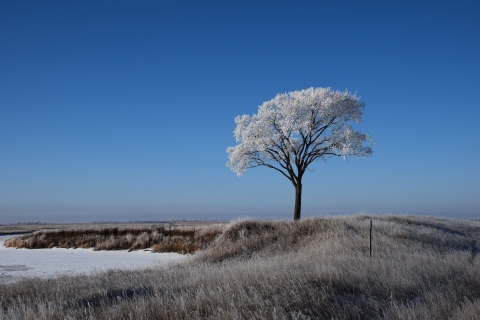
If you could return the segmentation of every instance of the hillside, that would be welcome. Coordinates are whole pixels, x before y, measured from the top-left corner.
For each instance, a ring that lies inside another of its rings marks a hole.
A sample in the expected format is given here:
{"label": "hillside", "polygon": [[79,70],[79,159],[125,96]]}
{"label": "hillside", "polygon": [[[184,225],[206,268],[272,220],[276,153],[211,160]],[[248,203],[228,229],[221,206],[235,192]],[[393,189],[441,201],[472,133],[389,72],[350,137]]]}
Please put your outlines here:
{"label": "hillside", "polygon": [[[306,219],[299,221],[239,221],[217,227],[218,235],[203,248],[198,250],[187,263],[169,267],[135,271],[113,271],[89,276],[63,277],[48,280],[30,279],[7,285],[0,285],[0,319],[56,319],[75,318],[110,319],[353,319],[480,319],[480,222],[417,216],[379,216],[357,215],[351,216]],[[372,258],[369,254],[369,220],[373,219]]]}

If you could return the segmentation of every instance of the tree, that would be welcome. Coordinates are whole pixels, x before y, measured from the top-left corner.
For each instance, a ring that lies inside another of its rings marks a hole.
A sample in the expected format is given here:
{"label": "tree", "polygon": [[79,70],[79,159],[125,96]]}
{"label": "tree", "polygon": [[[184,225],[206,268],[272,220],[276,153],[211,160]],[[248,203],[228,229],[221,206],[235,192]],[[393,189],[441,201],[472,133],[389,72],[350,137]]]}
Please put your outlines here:
{"label": "tree", "polygon": [[359,98],[347,92],[334,91],[329,88],[310,88],[308,89],[281,94],[258,107],[258,113],[252,116],[246,115],[236,117],[235,121],[237,125],[234,134],[237,142],[236,146],[227,148],[229,160],[226,164],[240,177],[247,168],[263,166],[276,170],[291,181],[295,189],[295,196],[294,219],[299,220],[301,213],[302,179],[309,165],[317,160],[325,161],[330,157],[341,156],[346,159],[348,155],[361,158],[372,154],[373,139],[369,135],[353,130],[351,122],[360,122],[365,105]]}

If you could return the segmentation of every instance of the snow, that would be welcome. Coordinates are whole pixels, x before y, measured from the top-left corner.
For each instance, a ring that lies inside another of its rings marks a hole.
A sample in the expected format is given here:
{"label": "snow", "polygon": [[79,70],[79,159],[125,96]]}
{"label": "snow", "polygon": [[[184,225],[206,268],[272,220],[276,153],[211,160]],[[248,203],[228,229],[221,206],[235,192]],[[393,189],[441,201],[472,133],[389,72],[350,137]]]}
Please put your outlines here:
{"label": "snow", "polygon": [[135,269],[156,266],[165,266],[172,262],[179,261],[186,258],[184,255],[173,253],[152,253],[149,251],[137,251],[127,252],[126,250],[112,251],[93,251],[93,249],[65,249],[61,248],[41,249],[24,249],[6,248],[3,244],[4,240],[13,236],[0,236],[0,283],[12,282],[20,279],[23,277],[55,277],[59,275],[66,275],[86,273],[90,273],[112,269]]}
{"label": "snow", "polygon": [[373,140],[369,135],[354,130],[351,124],[355,122],[360,122],[365,105],[356,95],[345,92],[335,91],[328,88],[311,88],[277,95],[278,96],[258,107],[258,113],[252,116],[246,115],[236,117],[234,135],[238,145],[227,148],[229,160],[226,164],[240,177],[247,168],[265,166],[277,170],[290,180],[294,185],[301,184],[302,175],[310,164],[317,160],[324,160],[336,156],[354,156],[360,158],[371,155]]}

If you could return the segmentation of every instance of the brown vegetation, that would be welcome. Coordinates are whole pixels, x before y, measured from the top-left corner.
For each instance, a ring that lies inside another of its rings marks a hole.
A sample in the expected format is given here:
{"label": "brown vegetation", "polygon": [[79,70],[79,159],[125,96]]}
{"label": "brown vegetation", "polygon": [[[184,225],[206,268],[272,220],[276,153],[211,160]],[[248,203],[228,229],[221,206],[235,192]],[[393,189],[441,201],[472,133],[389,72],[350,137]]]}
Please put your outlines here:
{"label": "brown vegetation", "polygon": [[6,240],[4,244],[7,247],[24,248],[33,249],[59,247],[60,248],[92,248],[95,250],[138,250],[152,248],[152,252],[176,252],[184,254],[188,253],[192,254],[199,249],[206,248],[223,230],[221,225],[201,226],[197,227],[185,226],[174,226],[169,224],[165,224],[146,227],[115,227],[88,229],[80,228],[65,230],[60,229],[48,230],[42,230],[26,235],[13,237]]}
{"label": "brown vegetation", "polygon": [[[430,217],[357,215],[345,217],[313,218],[296,221],[238,221],[222,227],[224,232],[214,239],[206,249],[198,251],[188,263],[162,268],[137,271],[112,271],[88,276],[60,277],[53,279],[27,279],[11,284],[0,284],[0,319],[281,319],[480,319],[480,223],[475,221],[463,221]],[[373,256],[369,256],[369,219],[373,219]]]}

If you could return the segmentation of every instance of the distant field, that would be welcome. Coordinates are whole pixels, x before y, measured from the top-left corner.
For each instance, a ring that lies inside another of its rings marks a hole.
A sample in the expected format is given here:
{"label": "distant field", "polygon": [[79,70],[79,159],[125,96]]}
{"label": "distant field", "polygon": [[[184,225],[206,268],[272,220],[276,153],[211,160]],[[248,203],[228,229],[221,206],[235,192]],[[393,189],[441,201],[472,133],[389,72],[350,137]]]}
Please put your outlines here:
{"label": "distant field", "polygon": [[[447,219],[418,216],[364,215],[305,219],[298,221],[240,221],[214,226],[218,234],[186,262],[165,269],[156,268],[134,271],[108,271],[99,275],[61,277],[54,279],[28,279],[10,284],[0,284],[0,319],[264,319],[480,319],[480,221]],[[370,257],[369,238],[370,220],[373,220],[372,241],[372,257]],[[197,226],[194,230],[209,229],[213,226]]]}
{"label": "distant field", "polygon": [[227,223],[224,221],[170,221],[137,222],[126,222],[90,223],[82,223],[60,224],[48,224],[44,223],[38,224],[35,223],[31,224],[26,223],[26,224],[21,223],[17,224],[8,224],[0,225],[0,235],[15,234],[29,233],[41,230],[52,230],[56,229],[67,230],[77,229],[81,228],[86,229],[93,229],[110,228],[145,227],[149,227],[153,225],[165,225],[172,224],[175,226],[197,226],[208,225],[214,223]]}
{"label": "distant field", "polygon": [[190,222],[172,223],[142,224],[128,224],[72,225],[61,228],[44,228],[28,234],[18,234],[5,240],[4,245],[8,247],[34,249],[59,248],[92,248],[96,250],[135,250],[150,249],[154,252],[174,252],[184,254],[192,254],[198,250],[207,248],[223,231],[225,225],[221,223],[198,223]]}

